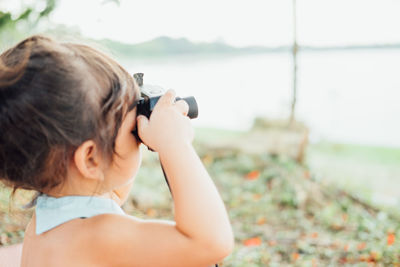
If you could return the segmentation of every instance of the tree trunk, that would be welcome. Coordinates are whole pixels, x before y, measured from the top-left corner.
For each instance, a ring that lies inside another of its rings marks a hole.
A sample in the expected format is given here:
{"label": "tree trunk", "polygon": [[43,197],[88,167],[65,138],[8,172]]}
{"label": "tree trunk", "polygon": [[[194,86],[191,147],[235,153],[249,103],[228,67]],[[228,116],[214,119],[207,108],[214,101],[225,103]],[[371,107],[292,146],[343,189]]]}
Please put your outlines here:
{"label": "tree trunk", "polygon": [[297,56],[298,48],[297,39],[297,35],[296,6],[296,0],[293,0],[293,45],[292,49],[293,65],[293,91],[291,107],[290,120],[290,124],[294,123],[295,117],[295,111],[297,99]]}

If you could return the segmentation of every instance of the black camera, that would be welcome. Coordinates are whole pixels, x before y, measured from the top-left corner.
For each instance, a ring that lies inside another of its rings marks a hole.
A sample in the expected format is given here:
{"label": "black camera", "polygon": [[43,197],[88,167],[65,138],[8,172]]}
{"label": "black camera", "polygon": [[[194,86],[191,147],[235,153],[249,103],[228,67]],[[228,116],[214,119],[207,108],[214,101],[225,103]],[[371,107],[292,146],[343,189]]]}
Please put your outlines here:
{"label": "black camera", "polygon": [[[162,95],[164,95],[165,91],[162,87],[155,85],[143,84],[143,79],[144,73],[135,73],[133,76],[135,79],[139,87],[140,87],[141,97],[137,102],[137,115],[143,115],[149,118],[156,104]],[[196,101],[193,96],[183,98],[177,97],[175,101],[182,100],[186,101],[189,107],[188,115],[187,116],[191,119],[197,118],[198,114],[198,106]],[[140,141],[140,139],[136,130],[132,132]]]}
{"label": "black camera", "polygon": [[[135,73],[133,76],[140,88],[141,93],[141,97],[137,103],[137,115],[144,115],[149,118],[156,104],[161,96],[164,95],[165,91],[162,87],[155,85],[143,84],[143,79],[144,73]],[[197,118],[198,114],[198,108],[197,103],[194,97],[191,96],[183,98],[177,97],[175,101],[181,100],[185,100],[189,106],[188,117],[192,119]]]}

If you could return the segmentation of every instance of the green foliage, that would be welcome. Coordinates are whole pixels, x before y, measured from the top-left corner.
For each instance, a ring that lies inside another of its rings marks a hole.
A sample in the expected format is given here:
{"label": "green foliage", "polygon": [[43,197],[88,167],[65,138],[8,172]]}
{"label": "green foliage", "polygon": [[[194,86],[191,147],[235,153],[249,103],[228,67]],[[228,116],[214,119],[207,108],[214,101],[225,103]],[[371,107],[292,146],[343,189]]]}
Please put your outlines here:
{"label": "green foliage", "polygon": [[10,24],[15,24],[21,21],[30,21],[31,23],[35,23],[42,18],[48,15],[53,11],[56,6],[56,0],[41,0],[39,1],[45,2],[45,8],[41,10],[36,10],[35,7],[39,5],[35,4],[37,5],[27,6],[23,7],[23,8],[22,12],[17,13],[5,12],[0,11],[0,33],[3,27],[5,27]]}
{"label": "green foliage", "polygon": [[0,31],[1,29],[2,28],[6,26],[6,25],[12,21],[11,14],[11,13],[7,12],[9,13],[5,13],[1,11],[0,12]]}
{"label": "green foliage", "polygon": [[[6,12],[0,11],[0,43],[2,47],[0,47],[0,51],[6,48],[6,47],[31,34],[33,30],[42,19],[46,17],[54,10],[56,6],[57,0],[39,0],[34,4],[24,6],[18,11],[10,11]],[[38,1],[43,2],[44,4],[44,8],[38,10]]]}
{"label": "green foliage", "polygon": [[32,8],[28,8],[18,17],[17,21],[23,20],[27,20],[32,13],[33,9]]}
{"label": "green foliage", "polygon": [[41,18],[47,16],[55,9],[56,5],[56,0],[46,0],[46,6],[39,14],[39,18]]}

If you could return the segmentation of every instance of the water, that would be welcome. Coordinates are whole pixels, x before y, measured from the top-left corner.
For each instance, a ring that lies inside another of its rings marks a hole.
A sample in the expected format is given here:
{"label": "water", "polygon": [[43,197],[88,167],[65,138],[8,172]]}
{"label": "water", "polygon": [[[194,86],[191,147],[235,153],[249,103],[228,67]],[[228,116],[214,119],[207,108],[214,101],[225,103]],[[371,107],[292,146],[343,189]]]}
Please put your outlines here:
{"label": "water", "polygon": [[[400,109],[400,50],[371,50],[347,51],[302,52],[299,56],[297,118],[310,126],[312,141],[325,140],[339,142],[400,147],[400,125],[399,121]],[[276,53],[259,55],[191,57],[177,57],[132,61],[126,62],[125,66],[132,72],[145,72],[145,83],[162,85],[167,88],[174,88],[180,96],[194,95],[198,101],[200,114],[198,119],[193,122],[197,126],[203,126],[245,130],[250,127],[255,116],[266,116],[272,118],[284,118],[289,117],[292,92],[292,61],[290,53]]]}

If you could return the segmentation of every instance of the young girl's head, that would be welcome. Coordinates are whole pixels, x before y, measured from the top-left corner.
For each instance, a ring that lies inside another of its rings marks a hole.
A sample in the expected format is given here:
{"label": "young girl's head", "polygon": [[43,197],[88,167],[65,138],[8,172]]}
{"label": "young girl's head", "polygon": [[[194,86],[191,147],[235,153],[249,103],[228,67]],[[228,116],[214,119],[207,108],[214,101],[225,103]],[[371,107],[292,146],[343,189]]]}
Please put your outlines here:
{"label": "young girl's head", "polygon": [[[134,175],[134,170],[129,171],[117,169],[128,165],[136,169],[140,163],[138,145],[133,135],[121,137],[120,129],[131,130],[137,114],[129,109],[135,102],[139,92],[133,78],[117,63],[104,54],[85,45],[69,43],[60,43],[42,36],[31,36],[0,55],[0,180],[13,187],[14,191],[21,188],[45,193],[64,184],[71,175],[102,182],[104,191],[122,184]],[[117,148],[118,139],[129,142],[131,153],[120,154]]]}

